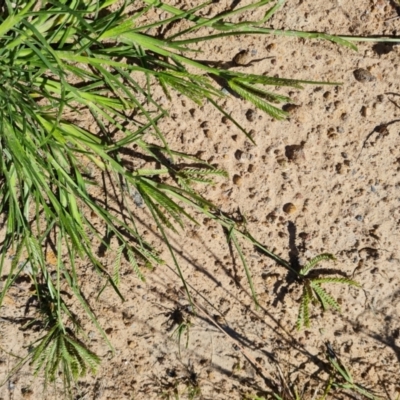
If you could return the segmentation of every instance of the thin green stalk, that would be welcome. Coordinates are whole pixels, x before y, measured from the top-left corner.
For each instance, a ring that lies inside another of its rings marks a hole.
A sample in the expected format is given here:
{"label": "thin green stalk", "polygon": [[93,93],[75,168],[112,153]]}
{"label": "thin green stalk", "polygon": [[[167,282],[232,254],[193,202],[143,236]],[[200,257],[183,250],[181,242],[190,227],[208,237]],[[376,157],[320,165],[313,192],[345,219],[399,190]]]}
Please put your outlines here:
{"label": "thin green stalk", "polygon": [[175,40],[173,44],[180,45],[196,44],[203,41],[214,40],[225,37],[247,35],[255,35],[262,34],[289,37],[295,37],[309,39],[319,39],[328,40],[352,49],[357,51],[357,47],[345,38],[340,36],[336,36],[323,33],[298,31],[294,30],[281,30],[255,27],[247,25],[237,31],[224,32],[212,35],[202,36],[190,39],[180,40]]}

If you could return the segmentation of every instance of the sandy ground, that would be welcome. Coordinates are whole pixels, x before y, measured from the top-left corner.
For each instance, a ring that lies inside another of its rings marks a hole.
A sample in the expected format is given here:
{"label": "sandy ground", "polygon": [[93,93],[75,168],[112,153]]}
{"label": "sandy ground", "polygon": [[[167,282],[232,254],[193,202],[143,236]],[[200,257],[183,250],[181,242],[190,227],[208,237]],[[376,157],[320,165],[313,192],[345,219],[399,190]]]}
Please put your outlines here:
{"label": "sandy ground", "polygon": [[[342,85],[306,85],[304,89],[279,90],[292,97],[289,120],[275,121],[246,102],[230,96],[219,103],[252,133],[256,146],[209,104],[199,108],[189,100],[175,94],[170,102],[161,92],[158,100],[171,110],[171,116],[159,124],[172,148],[198,156],[229,172],[229,179],[218,178],[214,186],[196,188],[207,198],[220,206],[224,212],[245,215],[249,232],[267,247],[287,260],[297,257],[303,263],[320,253],[333,253],[338,260],[334,263],[322,263],[321,268],[331,268],[335,276],[350,276],[362,285],[362,290],[335,284],[325,286],[341,305],[343,313],[312,311],[312,327],[298,332],[295,326],[301,289],[283,268],[245,242],[241,241],[261,304],[257,310],[253,303],[244,271],[237,254],[228,245],[222,229],[203,216],[195,214],[201,226],[189,225],[171,240],[199,311],[193,316],[172,261],[165,249],[161,253],[166,263],[145,274],[147,282],[141,282],[126,263],[120,289],[126,300],[123,304],[110,287],[95,301],[102,282],[89,267],[83,268],[82,289],[116,350],[113,356],[93,326],[83,320],[92,350],[104,358],[98,374],[78,382],[75,399],[160,399],[168,398],[243,399],[258,395],[268,399],[275,384],[294,384],[305,399],[321,398],[327,377],[326,343],[330,343],[343,362],[352,372],[354,381],[388,399],[395,399],[400,389],[400,46],[360,42],[358,52],[326,41],[268,36],[241,36],[202,44],[199,59],[218,62],[238,71],[309,80],[337,82]],[[400,21],[394,1],[290,0],[272,19],[271,27],[357,35],[399,35]],[[18,326],[0,318],[0,381],[15,365],[15,355],[24,356],[35,334],[20,331]],[[62,398],[55,388],[49,387],[44,395],[40,380],[34,381],[27,365],[0,388],[0,400]],[[6,297],[2,315],[23,315],[24,299],[17,287]],[[145,236],[156,245],[161,241],[144,209],[135,209]],[[183,333],[179,347],[174,331],[180,318],[190,325],[188,343]],[[332,391],[329,398],[356,399],[364,397],[353,392]],[[226,8],[226,2],[211,6],[209,16]],[[262,11],[246,14],[245,19],[262,17]],[[112,256],[104,254],[104,265],[113,265]],[[288,213],[283,210],[287,203],[293,204]],[[242,51],[246,58],[234,58]]]}

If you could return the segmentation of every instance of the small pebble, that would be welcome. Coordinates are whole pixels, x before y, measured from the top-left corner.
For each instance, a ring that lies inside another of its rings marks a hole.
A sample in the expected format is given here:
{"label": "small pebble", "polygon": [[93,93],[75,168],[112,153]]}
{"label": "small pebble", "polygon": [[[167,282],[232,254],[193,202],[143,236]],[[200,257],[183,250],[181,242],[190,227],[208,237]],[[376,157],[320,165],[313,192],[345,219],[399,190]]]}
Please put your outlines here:
{"label": "small pebble", "polygon": [[302,145],[291,145],[285,147],[285,154],[288,159],[295,162],[301,161],[305,159],[303,147]]}
{"label": "small pebble", "polygon": [[363,216],[359,215],[358,214],[355,218],[356,220],[361,222],[362,220],[363,222]]}
{"label": "small pebble", "polygon": [[242,50],[234,56],[233,61],[236,65],[240,66],[241,65],[246,65],[250,63],[251,62],[251,58],[248,50]]}
{"label": "small pebble", "polygon": [[256,113],[255,112],[253,109],[249,109],[246,113],[246,116],[247,120],[251,122],[254,121]]}
{"label": "small pebble", "polygon": [[324,99],[330,99],[332,95],[331,96],[331,92],[327,91],[323,94]]}
{"label": "small pebble", "polygon": [[241,186],[242,184],[243,179],[242,178],[240,175],[234,175],[233,178],[233,183],[238,186]]}
{"label": "small pebble", "polygon": [[137,207],[142,208],[144,207],[144,203],[143,199],[141,195],[135,188],[131,188],[131,195],[134,202]]}
{"label": "small pebble", "polygon": [[367,106],[362,106],[361,111],[361,115],[364,117],[370,116],[371,115],[371,111],[370,108],[366,107]]}
{"label": "small pebble", "polygon": [[266,50],[269,52],[276,49],[277,45],[274,43],[272,43],[266,46]]}
{"label": "small pebble", "polygon": [[290,104],[286,104],[282,107],[283,111],[290,113],[294,113],[300,106],[301,105],[292,104],[288,103]]}
{"label": "small pebble", "polygon": [[294,204],[290,203],[288,203],[283,206],[283,211],[287,214],[292,214],[296,212],[296,208]]}
{"label": "small pebble", "polygon": [[374,81],[376,79],[368,70],[361,68],[359,68],[353,72],[353,74],[356,80],[363,83],[368,82]]}
{"label": "small pebble", "polygon": [[230,95],[230,93],[226,88],[222,88],[221,91],[224,95]]}
{"label": "small pebble", "polygon": [[235,153],[235,159],[239,161],[240,161],[243,155],[243,152],[241,150],[237,150]]}

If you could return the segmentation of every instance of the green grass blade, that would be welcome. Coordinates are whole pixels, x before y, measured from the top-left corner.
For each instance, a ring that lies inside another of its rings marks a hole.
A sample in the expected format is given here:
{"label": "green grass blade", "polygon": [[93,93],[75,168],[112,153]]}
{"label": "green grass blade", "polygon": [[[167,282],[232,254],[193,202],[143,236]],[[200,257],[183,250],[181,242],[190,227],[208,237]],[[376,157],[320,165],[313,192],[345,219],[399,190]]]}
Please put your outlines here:
{"label": "green grass blade", "polygon": [[302,276],[307,276],[309,272],[321,262],[321,261],[326,260],[331,260],[335,261],[336,260],[334,256],[333,255],[328,253],[318,255],[311,260],[301,269],[299,274]]}
{"label": "green grass blade", "polygon": [[311,287],[318,296],[319,299],[322,299],[321,302],[325,309],[327,306],[328,305],[340,312],[341,310],[339,305],[332,296],[331,296],[320,286],[312,281],[310,283]]}
{"label": "green grass blade", "polygon": [[230,230],[228,238],[228,241],[234,242],[233,243],[238,253],[245,271],[247,280],[251,291],[252,297],[257,309],[258,309],[259,305],[251,274],[245,258],[243,254],[242,250],[238,242],[233,230]]}

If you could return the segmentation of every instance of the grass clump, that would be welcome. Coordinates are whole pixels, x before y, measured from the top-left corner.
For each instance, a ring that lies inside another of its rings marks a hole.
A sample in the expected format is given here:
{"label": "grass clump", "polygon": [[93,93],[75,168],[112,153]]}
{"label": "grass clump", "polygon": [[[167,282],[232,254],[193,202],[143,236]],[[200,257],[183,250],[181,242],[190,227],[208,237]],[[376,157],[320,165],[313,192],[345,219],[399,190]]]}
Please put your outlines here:
{"label": "grass clump", "polygon": [[324,311],[328,310],[330,307],[340,312],[340,307],[336,300],[321,286],[321,284],[338,283],[360,287],[358,283],[350,279],[343,277],[321,277],[317,275],[312,276],[313,269],[323,260],[335,260],[334,256],[330,254],[320,254],[309,261],[306,265],[302,267],[298,274],[298,278],[303,286],[303,290],[297,323],[297,329],[300,330],[303,326],[308,327],[310,326],[310,313],[309,308],[311,303],[319,303]]}
{"label": "grass clump", "polygon": [[320,400],[325,400],[326,396],[330,392],[331,388],[338,389],[344,389],[348,392],[357,393],[368,399],[375,400],[383,399],[384,398],[373,393],[361,385],[355,383],[350,371],[339,357],[334,351],[331,345],[327,342],[327,358],[329,362],[331,367],[331,371],[329,379],[322,398]]}

